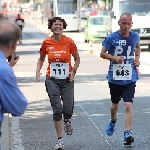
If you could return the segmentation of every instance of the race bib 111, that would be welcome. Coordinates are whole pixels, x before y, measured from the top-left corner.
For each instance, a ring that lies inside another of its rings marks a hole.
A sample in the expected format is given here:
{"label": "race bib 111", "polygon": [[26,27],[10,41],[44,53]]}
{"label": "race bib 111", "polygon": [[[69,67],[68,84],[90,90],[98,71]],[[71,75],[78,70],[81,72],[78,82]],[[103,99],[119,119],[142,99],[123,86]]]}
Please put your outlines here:
{"label": "race bib 111", "polygon": [[131,80],[132,78],[132,69],[131,64],[113,64],[113,80]]}
{"label": "race bib 111", "polygon": [[50,65],[50,77],[54,77],[56,79],[67,79],[65,78],[69,77],[69,64],[67,63],[56,62],[52,62]]}

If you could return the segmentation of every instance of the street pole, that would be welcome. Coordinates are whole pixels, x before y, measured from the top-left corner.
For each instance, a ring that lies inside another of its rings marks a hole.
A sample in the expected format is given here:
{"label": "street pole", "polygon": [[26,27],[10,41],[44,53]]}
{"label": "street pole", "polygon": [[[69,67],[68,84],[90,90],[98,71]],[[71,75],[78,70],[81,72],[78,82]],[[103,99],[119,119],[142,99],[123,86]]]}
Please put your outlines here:
{"label": "street pole", "polygon": [[77,30],[80,30],[81,26],[81,22],[80,13],[80,9],[82,4],[82,0],[77,0],[77,13],[78,25],[79,29]]}
{"label": "street pole", "polygon": [[43,0],[42,0],[41,11],[41,17],[42,24],[43,26],[43,21],[44,17],[43,19],[44,15],[43,17],[44,13],[43,6]]}

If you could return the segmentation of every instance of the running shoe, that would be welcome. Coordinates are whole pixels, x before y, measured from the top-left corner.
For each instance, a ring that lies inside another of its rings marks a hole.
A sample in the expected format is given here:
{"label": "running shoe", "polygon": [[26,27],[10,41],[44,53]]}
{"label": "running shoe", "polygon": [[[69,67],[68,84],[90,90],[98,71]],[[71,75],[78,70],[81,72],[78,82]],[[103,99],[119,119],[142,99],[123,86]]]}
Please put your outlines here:
{"label": "running shoe", "polygon": [[67,121],[69,122],[64,122],[64,129],[67,134],[68,135],[72,135],[73,130],[72,127],[71,120]]}
{"label": "running shoe", "polygon": [[64,150],[63,138],[60,138],[62,139],[57,140],[55,148],[55,150]]}
{"label": "running shoe", "polygon": [[109,122],[106,128],[106,134],[109,136],[113,135],[113,134],[115,130],[115,124],[111,122]]}
{"label": "running shoe", "polygon": [[124,145],[131,145],[132,142],[134,142],[134,139],[130,130],[128,130],[124,132]]}

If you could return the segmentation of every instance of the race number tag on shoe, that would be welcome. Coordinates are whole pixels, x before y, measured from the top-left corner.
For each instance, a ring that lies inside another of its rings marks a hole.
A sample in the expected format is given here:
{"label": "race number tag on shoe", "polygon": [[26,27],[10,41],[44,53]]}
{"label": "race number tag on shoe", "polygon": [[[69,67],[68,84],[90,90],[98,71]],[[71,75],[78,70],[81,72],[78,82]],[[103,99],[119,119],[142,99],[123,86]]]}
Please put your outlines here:
{"label": "race number tag on shoe", "polygon": [[113,64],[113,79],[116,80],[131,80],[132,78],[132,71],[131,64]]}
{"label": "race number tag on shoe", "polygon": [[54,77],[56,79],[67,79],[65,78],[69,77],[69,64],[67,63],[53,62],[50,64],[50,77]]}
{"label": "race number tag on shoe", "polygon": [[17,20],[17,24],[20,25],[22,25],[22,20]]}

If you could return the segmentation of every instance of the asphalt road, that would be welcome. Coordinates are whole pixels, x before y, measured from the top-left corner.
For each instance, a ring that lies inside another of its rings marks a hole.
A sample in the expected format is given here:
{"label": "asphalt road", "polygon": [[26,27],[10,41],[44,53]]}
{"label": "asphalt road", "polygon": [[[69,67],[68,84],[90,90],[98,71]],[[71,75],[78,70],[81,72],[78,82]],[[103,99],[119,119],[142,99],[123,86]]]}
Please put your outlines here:
{"label": "asphalt road", "polygon": [[[123,103],[121,102],[118,114],[118,119],[114,135],[110,137],[106,136],[105,128],[110,118],[109,110],[110,102],[110,96],[106,78],[108,65],[108,61],[101,60],[95,53],[91,54],[88,53],[89,45],[83,42],[82,35],[84,33],[64,33],[74,38],[78,48],[81,59],[81,63],[75,78],[75,106],[74,113],[72,120],[74,131],[72,136],[68,136],[64,133],[64,138],[65,150],[124,150],[128,149],[133,150],[150,150],[150,137],[149,128],[150,120],[149,122],[150,104],[149,100],[150,98],[150,87],[149,89],[150,78],[149,74],[141,74],[140,79],[137,83],[137,85],[133,107],[134,117],[133,129],[132,131],[135,138],[135,141],[131,147],[123,147],[123,140],[124,124],[123,120],[124,114]],[[47,93],[46,93],[44,84],[46,67],[47,67],[47,62],[43,65],[41,80],[39,83],[35,83],[35,73],[37,62],[39,56],[38,52],[42,41],[46,36],[34,27],[32,27],[27,21],[23,33],[23,45],[18,46],[17,53],[20,57],[20,60],[14,68],[15,73],[17,77],[19,87],[28,99],[29,103],[27,111],[19,118],[12,117],[11,120],[12,144],[13,150],[53,150],[57,139],[52,120],[52,112]],[[100,51],[100,45],[98,44],[93,45],[93,51]],[[21,141],[17,142],[18,138]]]}

